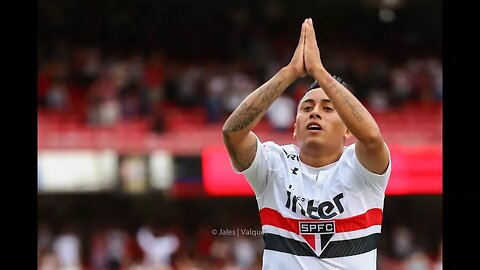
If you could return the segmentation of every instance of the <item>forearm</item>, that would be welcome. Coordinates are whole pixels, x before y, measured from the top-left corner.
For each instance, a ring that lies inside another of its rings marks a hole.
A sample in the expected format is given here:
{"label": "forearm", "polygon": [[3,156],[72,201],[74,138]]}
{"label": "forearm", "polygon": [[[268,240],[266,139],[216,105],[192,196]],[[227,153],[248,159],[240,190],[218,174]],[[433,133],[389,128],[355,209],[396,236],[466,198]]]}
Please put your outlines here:
{"label": "forearm", "polygon": [[226,121],[223,127],[223,134],[229,134],[234,133],[239,135],[244,134],[245,136],[256,126],[267,110],[277,97],[294,81],[299,77],[291,68],[284,67],[273,77],[249,95],[233,112]]}
{"label": "forearm", "polygon": [[330,99],[334,107],[351,133],[361,142],[367,145],[383,143],[383,141],[379,127],[373,117],[357,98],[347,89],[324,69],[319,69],[314,72],[313,76],[328,96]]}

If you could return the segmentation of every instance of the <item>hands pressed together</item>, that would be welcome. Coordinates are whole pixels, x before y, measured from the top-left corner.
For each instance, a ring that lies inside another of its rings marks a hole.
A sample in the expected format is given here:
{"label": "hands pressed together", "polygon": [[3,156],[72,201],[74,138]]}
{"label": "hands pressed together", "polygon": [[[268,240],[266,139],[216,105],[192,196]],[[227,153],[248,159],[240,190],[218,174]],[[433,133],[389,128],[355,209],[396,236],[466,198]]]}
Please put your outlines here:
{"label": "hands pressed together", "polygon": [[314,27],[313,26],[313,22],[311,18],[306,18],[302,25],[300,37],[299,42],[297,46],[293,56],[288,66],[294,70],[297,73],[298,77],[303,77],[307,75],[307,74],[312,76],[316,72],[324,70],[324,67],[321,61],[320,54],[315,35]]}

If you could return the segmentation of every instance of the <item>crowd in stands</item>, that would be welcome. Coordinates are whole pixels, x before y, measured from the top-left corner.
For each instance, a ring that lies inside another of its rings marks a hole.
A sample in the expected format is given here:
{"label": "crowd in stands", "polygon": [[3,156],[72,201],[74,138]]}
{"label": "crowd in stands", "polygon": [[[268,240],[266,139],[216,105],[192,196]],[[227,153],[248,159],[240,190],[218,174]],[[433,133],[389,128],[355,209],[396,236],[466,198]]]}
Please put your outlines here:
{"label": "crowd in stands", "polygon": [[[47,224],[39,225],[38,238],[38,270],[45,270],[201,270],[260,270],[263,248],[263,240],[260,228],[234,226],[227,228],[214,229],[210,226],[201,226],[193,236],[187,237],[186,232],[178,227],[167,227],[163,226],[153,227],[142,225],[135,231],[125,229],[118,225],[110,225],[96,228],[88,236],[87,241],[82,241],[78,232],[71,228],[63,227],[58,232],[54,234]],[[415,245],[412,233],[408,228],[398,226],[390,237],[396,238],[391,242],[393,254],[388,254],[383,250],[379,250],[378,270],[442,270],[442,250],[441,242],[435,251],[426,251]],[[219,235],[220,230],[230,230],[230,235]],[[83,250],[88,250],[85,255]]]}
{"label": "crowd in stands", "polygon": [[[98,196],[92,195],[82,196],[78,195],[67,197],[41,197],[39,208],[37,247],[39,270],[160,270],[260,270],[264,245],[257,205],[254,198],[229,198],[172,200],[157,194],[150,197],[108,195]],[[442,198],[438,196],[395,196],[386,198],[382,232],[378,248],[378,270],[440,270],[442,262],[442,243],[441,212]]]}
{"label": "crowd in stands", "polygon": [[[203,62],[184,62],[169,58],[160,49],[143,55],[139,52],[123,53],[110,53],[95,47],[59,47],[51,53],[39,53],[38,70],[38,104],[40,109],[66,113],[73,112],[79,114],[84,121],[92,126],[108,126],[125,120],[142,118],[149,120],[152,131],[163,132],[165,128],[166,109],[173,106],[181,109],[187,115],[197,108],[205,112],[207,123],[221,123],[247,95],[267,80],[285,64],[286,56],[277,58],[268,55],[268,44],[259,43],[251,50],[257,53],[252,57],[263,57],[264,61],[237,61],[225,63],[219,61]],[[442,62],[438,56],[413,56],[402,61],[388,61],[378,53],[365,53],[359,50],[343,48],[328,53],[324,60],[330,72],[339,76],[348,83],[350,90],[374,112],[383,112],[402,107],[405,103],[413,101],[420,103],[440,103],[442,95]],[[307,77],[292,84],[270,109],[267,118],[273,127],[279,130],[284,130],[293,123],[297,103],[312,82],[311,78]],[[287,55],[287,49],[280,55]]]}
{"label": "crowd in stands", "polygon": [[[184,246],[186,242],[173,232],[159,233],[155,234],[145,227],[139,228],[138,233],[130,233],[116,227],[106,229],[99,229],[90,237],[89,253],[84,264],[81,254],[82,245],[87,244],[81,242],[79,236],[73,232],[65,231],[53,236],[48,230],[43,229],[39,231],[38,248],[38,270],[45,270],[184,270],[257,270],[261,269],[263,242],[261,235],[219,236],[213,236],[211,230],[203,229],[199,231],[193,244],[196,245],[194,253],[189,253]],[[399,239],[394,243],[399,252],[394,257],[379,255],[378,270],[442,270],[442,248],[440,244],[437,253],[428,254],[411,246],[408,235],[412,233],[404,228],[406,236],[397,235],[400,237],[408,237]]]}

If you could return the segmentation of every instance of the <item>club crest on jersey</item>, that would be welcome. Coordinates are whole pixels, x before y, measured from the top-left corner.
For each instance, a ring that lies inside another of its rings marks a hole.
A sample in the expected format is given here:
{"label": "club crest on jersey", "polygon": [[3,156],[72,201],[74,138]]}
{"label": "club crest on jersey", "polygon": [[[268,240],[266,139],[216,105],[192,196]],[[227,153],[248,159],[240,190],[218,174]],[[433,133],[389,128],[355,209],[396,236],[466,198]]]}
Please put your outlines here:
{"label": "club crest on jersey", "polygon": [[299,231],[300,233],[314,252],[315,252],[318,257],[328,244],[331,239],[335,233],[335,221],[301,221],[299,223]]}

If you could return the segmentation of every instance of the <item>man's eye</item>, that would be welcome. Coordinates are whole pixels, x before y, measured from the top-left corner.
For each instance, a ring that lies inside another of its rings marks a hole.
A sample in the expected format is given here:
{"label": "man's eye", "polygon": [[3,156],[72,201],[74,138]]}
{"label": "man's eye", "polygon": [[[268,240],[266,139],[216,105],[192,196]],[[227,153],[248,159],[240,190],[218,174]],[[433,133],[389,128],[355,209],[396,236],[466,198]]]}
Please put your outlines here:
{"label": "man's eye", "polygon": [[327,111],[333,111],[333,108],[331,107],[324,107],[324,110]]}
{"label": "man's eye", "polygon": [[304,109],[304,111],[309,111],[313,108],[310,106],[305,106]]}

